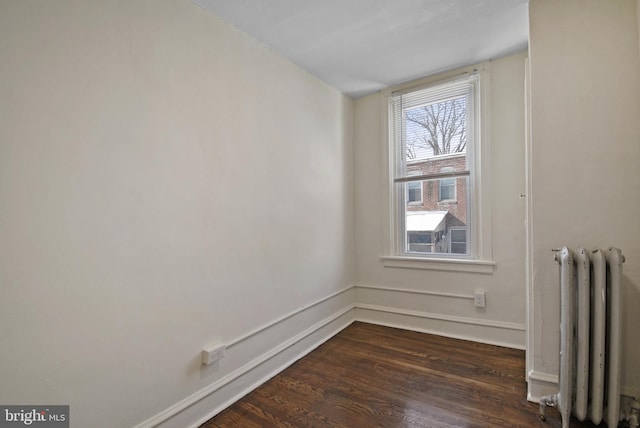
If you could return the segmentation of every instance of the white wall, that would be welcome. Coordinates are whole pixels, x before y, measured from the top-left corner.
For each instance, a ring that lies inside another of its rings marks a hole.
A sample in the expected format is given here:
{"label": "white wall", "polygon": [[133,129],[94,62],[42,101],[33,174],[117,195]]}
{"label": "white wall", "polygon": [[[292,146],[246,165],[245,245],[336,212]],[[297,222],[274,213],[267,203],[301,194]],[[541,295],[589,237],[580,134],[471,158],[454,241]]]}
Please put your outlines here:
{"label": "white wall", "polygon": [[[228,374],[250,369],[259,356],[327,318],[324,336],[346,324],[354,296],[340,292],[353,280],[352,141],[353,101],[190,2],[185,0],[114,2],[12,0],[0,2],[0,327],[0,404],[71,404],[72,426],[121,427],[136,425],[214,384]],[[199,362],[201,347],[217,340],[228,342],[240,340],[219,365],[203,368]],[[258,333],[240,341],[242,336],[270,323],[268,338]],[[342,300],[337,303],[330,299],[298,312],[330,295]],[[173,425],[192,424],[201,414]],[[215,405],[242,391],[238,389],[221,398]]]}
{"label": "white wall", "polygon": [[[523,348],[525,344],[525,213],[525,202],[519,195],[525,192],[524,92],[525,52],[490,61],[490,136],[492,196],[493,236],[493,258],[498,263],[493,274],[481,274],[395,268],[383,266],[380,257],[384,254],[385,186],[383,153],[387,150],[387,141],[383,136],[384,104],[380,93],[358,99],[355,104],[355,136],[354,145],[355,177],[356,285],[358,318],[418,330]],[[477,288],[486,290],[487,306],[485,311],[477,310],[473,304],[472,294]]]}
{"label": "white wall", "polygon": [[625,256],[623,289],[624,311],[623,393],[637,395],[640,391],[640,344],[637,339],[637,327],[640,323],[640,188],[638,165],[640,154],[640,66],[636,2],[632,0],[611,2],[572,0],[558,2],[551,0],[531,0],[530,7],[531,143],[531,217],[532,259],[530,299],[530,395],[533,400],[544,394],[557,392],[555,384],[558,368],[558,329],[559,319],[558,264],[553,261],[551,249],[565,245],[575,247],[582,245],[586,248],[616,246],[622,249]]}

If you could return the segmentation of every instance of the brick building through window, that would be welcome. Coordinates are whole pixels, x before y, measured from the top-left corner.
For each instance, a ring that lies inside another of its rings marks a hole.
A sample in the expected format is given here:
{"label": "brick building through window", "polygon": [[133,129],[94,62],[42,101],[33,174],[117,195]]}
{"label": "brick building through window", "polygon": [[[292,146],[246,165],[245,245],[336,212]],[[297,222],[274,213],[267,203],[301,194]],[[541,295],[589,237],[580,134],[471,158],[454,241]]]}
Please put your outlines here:
{"label": "brick building through window", "polygon": [[[408,250],[412,252],[430,252],[464,254],[468,253],[467,242],[467,177],[456,177],[409,182],[407,188],[406,225]],[[462,152],[406,161],[407,176],[428,175],[458,171],[466,169],[466,153]]]}

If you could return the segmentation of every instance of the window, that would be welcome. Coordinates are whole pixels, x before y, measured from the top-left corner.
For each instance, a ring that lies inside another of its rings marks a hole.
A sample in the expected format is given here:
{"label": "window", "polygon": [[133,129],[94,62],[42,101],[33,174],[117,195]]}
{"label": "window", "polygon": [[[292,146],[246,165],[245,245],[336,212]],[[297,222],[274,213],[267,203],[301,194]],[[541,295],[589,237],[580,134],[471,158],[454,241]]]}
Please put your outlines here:
{"label": "window", "polygon": [[478,195],[474,187],[478,182],[474,155],[479,142],[478,128],[479,116],[479,77],[474,73],[469,73],[452,80],[432,84],[415,89],[392,93],[390,97],[390,129],[392,185],[394,245],[396,255],[431,258],[477,258],[472,239],[477,222],[473,216],[477,206],[473,196]]}
{"label": "window", "polygon": [[408,243],[410,251],[427,252],[431,252],[432,246],[432,236],[430,232],[413,232],[409,231],[407,234]]}
{"label": "window", "polygon": [[[407,183],[407,202],[411,204],[418,204],[422,202],[422,193],[423,189],[421,181],[415,181]],[[419,172],[413,171],[415,172],[409,172],[408,175],[413,176],[419,175]]]}
{"label": "window", "polygon": [[466,229],[464,228],[451,228],[449,232],[450,240],[450,249],[451,253],[458,254],[467,254],[467,248],[466,244],[467,240]]}
{"label": "window", "polygon": [[[439,180],[439,201],[452,201],[456,199],[456,181],[453,177]],[[440,173],[450,173],[455,171],[454,168],[446,167],[441,169]]]}

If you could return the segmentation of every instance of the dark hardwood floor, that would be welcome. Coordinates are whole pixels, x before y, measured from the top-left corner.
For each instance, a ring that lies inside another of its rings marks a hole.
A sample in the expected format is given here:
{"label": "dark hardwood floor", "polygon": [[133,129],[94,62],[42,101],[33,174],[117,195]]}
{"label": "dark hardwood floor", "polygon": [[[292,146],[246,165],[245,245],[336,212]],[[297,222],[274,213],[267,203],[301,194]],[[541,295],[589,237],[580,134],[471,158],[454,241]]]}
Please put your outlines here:
{"label": "dark hardwood floor", "polygon": [[[284,371],[206,423],[200,428],[225,427],[451,427],[524,427],[561,428],[559,413],[554,409],[547,409],[547,423],[538,420],[538,405],[526,401],[525,358],[523,351],[397,329],[356,322]],[[594,427],[589,423],[580,423],[574,420],[570,427]]]}

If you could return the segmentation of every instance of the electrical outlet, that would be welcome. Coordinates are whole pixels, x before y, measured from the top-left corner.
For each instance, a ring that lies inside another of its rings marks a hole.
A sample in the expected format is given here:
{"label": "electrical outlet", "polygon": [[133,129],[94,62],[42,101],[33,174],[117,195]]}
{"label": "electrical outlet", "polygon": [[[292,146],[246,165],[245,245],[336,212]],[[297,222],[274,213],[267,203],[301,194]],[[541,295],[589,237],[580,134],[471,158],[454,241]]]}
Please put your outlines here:
{"label": "electrical outlet", "polygon": [[476,308],[485,308],[486,306],[486,295],[485,291],[479,290],[478,290],[474,292],[474,304]]}
{"label": "electrical outlet", "polygon": [[209,365],[225,357],[226,353],[226,346],[221,343],[217,343],[206,347],[202,350],[202,364]]}

